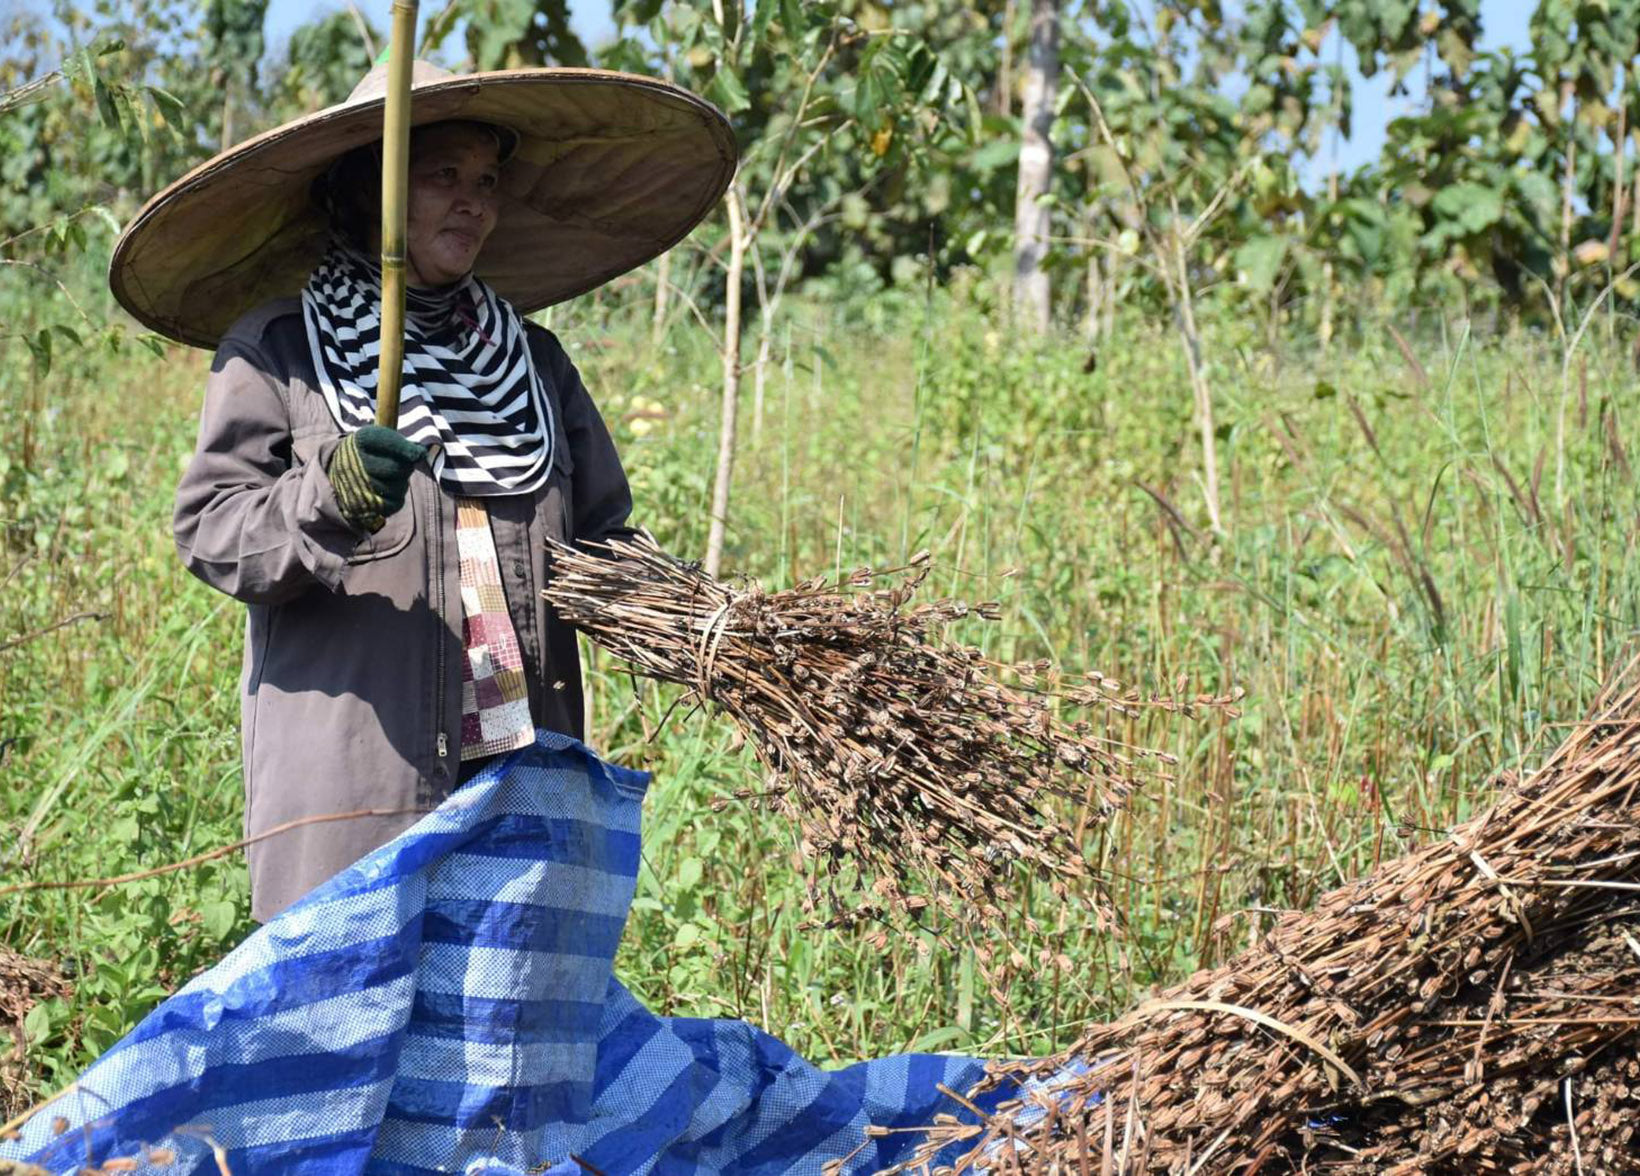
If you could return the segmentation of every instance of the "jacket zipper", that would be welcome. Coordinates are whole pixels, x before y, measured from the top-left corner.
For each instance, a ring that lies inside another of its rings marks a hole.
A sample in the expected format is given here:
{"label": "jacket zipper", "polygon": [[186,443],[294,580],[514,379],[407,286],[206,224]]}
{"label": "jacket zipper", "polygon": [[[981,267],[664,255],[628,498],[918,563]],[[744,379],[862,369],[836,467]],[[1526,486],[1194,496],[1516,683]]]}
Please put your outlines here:
{"label": "jacket zipper", "polygon": [[436,585],[437,605],[435,612],[436,634],[435,712],[436,750],[441,766],[448,756],[448,742],[444,721],[446,686],[445,649],[447,634],[444,546],[441,512],[442,501],[435,482],[434,491],[430,496],[431,502],[430,515],[432,531],[435,536],[435,564],[431,578]]}

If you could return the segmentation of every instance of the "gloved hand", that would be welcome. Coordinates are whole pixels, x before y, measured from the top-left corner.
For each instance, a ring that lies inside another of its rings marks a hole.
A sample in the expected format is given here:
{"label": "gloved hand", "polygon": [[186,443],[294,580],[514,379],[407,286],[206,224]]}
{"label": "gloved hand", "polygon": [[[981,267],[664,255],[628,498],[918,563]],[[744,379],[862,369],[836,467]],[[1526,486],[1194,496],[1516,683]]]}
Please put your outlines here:
{"label": "gloved hand", "polygon": [[334,488],[341,512],[350,523],[371,532],[379,531],[388,516],[403,506],[412,468],[428,454],[426,448],[409,440],[393,429],[371,423],[351,433],[334,449],[326,466],[326,472]]}

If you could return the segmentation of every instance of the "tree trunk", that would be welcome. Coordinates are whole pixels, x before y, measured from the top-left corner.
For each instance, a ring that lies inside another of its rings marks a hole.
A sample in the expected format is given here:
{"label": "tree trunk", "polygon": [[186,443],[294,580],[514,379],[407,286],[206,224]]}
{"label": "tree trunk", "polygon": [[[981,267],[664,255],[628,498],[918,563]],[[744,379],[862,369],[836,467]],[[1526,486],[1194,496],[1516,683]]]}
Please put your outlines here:
{"label": "tree trunk", "polygon": [[[1332,257],[1330,252],[1323,264],[1322,301],[1319,328],[1319,339],[1323,352],[1328,351],[1335,330],[1336,283]],[[1336,169],[1329,173],[1327,186],[1329,206],[1336,207],[1339,195],[1339,178]]]}
{"label": "tree trunk", "polygon": [[1564,120],[1564,132],[1566,141],[1562,187],[1562,208],[1560,241],[1561,251],[1558,270],[1557,293],[1561,314],[1566,315],[1566,293],[1572,268],[1571,241],[1576,174],[1575,105],[1569,115],[1565,108],[1572,99],[1572,82],[1561,82],[1561,116]]}
{"label": "tree trunk", "polygon": [[1637,150],[1637,167],[1633,182],[1633,195],[1630,202],[1632,211],[1632,233],[1636,236],[1640,236],[1640,128],[1636,128],[1631,134]]}
{"label": "tree trunk", "polygon": [[1097,245],[1102,203],[1098,198],[1099,176],[1094,156],[1090,153],[1085,160],[1085,194],[1082,215],[1083,232],[1087,242],[1087,256],[1085,286],[1086,310],[1084,324],[1084,333],[1088,343],[1095,343],[1101,338],[1105,303],[1109,295],[1102,249]]}
{"label": "tree trunk", "polygon": [[759,251],[755,248],[750,251],[758,308],[758,338],[757,355],[753,365],[754,387],[752,418],[752,442],[755,447],[761,440],[766,388],[766,366],[770,355],[774,309],[780,295],[780,289],[771,294],[767,274]]}
{"label": "tree trunk", "polygon": [[1216,448],[1216,433],[1210,387],[1206,373],[1194,311],[1187,256],[1175,224],[1173,230],[1174,262],[1177,270],[1175,300],[1177,323],[1181,333],[1188,373],[1197,407],[1199,431],[1202,444],[1204,496],[1212,529],[1217,534],[1224,534],[1221,516]]}
{"label": "tree trunk", "polygon": [[719,573],[727,519],[736,440],[736,427],[741,369],[741,292],[746,252],[745,217],[742,193],[737,185],[730,188],[726,200],[730,239],[730,254],[725,295],[725,323],[722,354],[723,386],[719,449],[712,498],[709,532],[703,569],[708,576],[716,578]]}
{"label": "tree trunk", "polygon": [[1101,333],[1106,338],[1114,337],[1123,277],[1124,264],[1120,253],[1108,252],[1102,260],[1102,273],[1104,292]]}
{"label": "tree trunk", "polygon": [[1613,137],[1616,158],[1613,197],[1612,224],[1608,246],[1608,260],[1609,272],[1614,272],[1620,267],[1619,250],[1623,237],[1622,229],[1625,212],[1625,202],[1627,193],[1625,168],[1628,136],[1627,119],[1627,104],[1621,100],[1624,90],[1624,71],[1620,68],[1618,72],[1619,122],[1617,133]]}
{"label": "tree trunk", "polygon": [[[659,256],[656,272],[656,286],[651,331],[652,346],[658,347],[664,340],[670,297],[671,250],[667,250]],[[674,65],[669,59],[665,71],[665,77],[668,82],[674,81]]]}
{"label": "tree trunk", "polygon": [[1086,275],[1086,310],[1084,322],[1084,335],[1090,343],[1098,341],[1102,333],[1104,305],[1107,294],[1099,250],[1090,248],[1088,257]]}
{"label": "tree trunk", "polygon": [[1017,322],[1041,335],[1050,325],[1050,293],[1048,275],[1041,267],[1046,255],[1051,224],[1050,211],[1040,199],[1050,191],[1053,171],[1053,149],[1050,136],[1059,68],[1059,0],[1032,0],[1030,35],[1022,116],[1023,128],[1016,189],[1014,268],[1014,309]]}
{"label": "tree trunk", "polygon": [[1640,131],[1633,136],[1637,151],[1637,168],[1633,183],[1633,194],[1630,202],[1632,210],[1632,221],[1631,232],[1636,236],[1640,236]]}
{"label": "tree trunk", "polygon": [[233,120],[232,86],[229,82],[224,82],[221,128],[221,138],[220,151],[226,152],[234,143]]}
{"label": "tree trunk", "polygon": [[657,261],[656,271],[656,284],[651,329],[651,337],[652,345],[659,346],[664,337],[669,300],[671,256],[669,251],[662,254]]}
{"label": "tree trunk", "polygon": [[1000,118],[1008,118],[1011,114],[1011,105],[1013,81],[1012,48],[1012,38],[1016,12],[1016,0],[1005,0],[1001,29],[1001,51],[995,93],[993,97],[993,109]]}
{"label": "tree trunk", "polygon": [[754,373],[754,396],[752,434],[754,447],[761,437],[765,404],[767,367],[770,358],[773,323],[771,312],[765,307],[761,312],[759,341]]}

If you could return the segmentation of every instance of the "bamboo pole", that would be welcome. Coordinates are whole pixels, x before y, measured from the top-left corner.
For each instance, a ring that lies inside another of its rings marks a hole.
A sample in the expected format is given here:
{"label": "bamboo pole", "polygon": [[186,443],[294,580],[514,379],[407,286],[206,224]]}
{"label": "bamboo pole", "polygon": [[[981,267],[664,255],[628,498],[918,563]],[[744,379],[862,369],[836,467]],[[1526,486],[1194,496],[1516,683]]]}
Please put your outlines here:
{"label": "bamboo pole", "polygon": [[387,96],[385,101],[382,158],[382,218],[381,241],[382,300],[376,420],[379,425],[397,427],[403,362],[409,119],[411,70],[418,11],[418,0],[393,0]]}

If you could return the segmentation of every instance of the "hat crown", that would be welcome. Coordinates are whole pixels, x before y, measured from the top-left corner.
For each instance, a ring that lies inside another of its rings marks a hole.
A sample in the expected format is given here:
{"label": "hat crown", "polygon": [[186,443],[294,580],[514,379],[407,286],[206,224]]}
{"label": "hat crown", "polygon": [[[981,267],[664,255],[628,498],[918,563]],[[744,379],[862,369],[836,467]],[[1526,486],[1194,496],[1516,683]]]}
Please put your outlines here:
{"label": "hat crown", "polygon": [[[389,65],[383,62],[372,67],[353,89],[346,100],[348,104],[385,97],[387,92]],[[422,59],[414,59],[411,68],[411,84],[413,88],[452,78],[455,74]]]}

